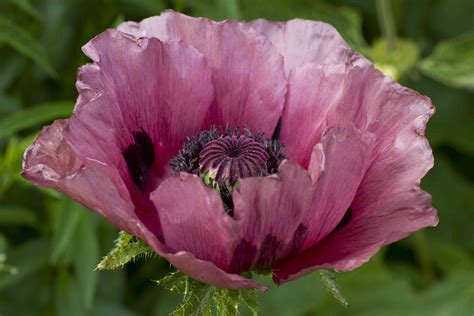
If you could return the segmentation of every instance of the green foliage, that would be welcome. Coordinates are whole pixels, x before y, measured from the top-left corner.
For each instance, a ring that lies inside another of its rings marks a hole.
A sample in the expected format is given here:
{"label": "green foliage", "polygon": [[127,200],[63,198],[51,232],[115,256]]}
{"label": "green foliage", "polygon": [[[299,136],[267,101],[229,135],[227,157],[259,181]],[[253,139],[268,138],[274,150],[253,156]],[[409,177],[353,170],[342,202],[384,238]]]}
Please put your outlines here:
{"label": "green foliage", "polygon": [[72,112],[73,102],[63,101],[53,102],[36,105],[22,111],[17,112],[5,117],[0,120],[0,139],[11,135],[19,131],[30,128],[39,126],[55,119],[69,116]]}
{"label": "green foliage", "polygon": [[51,76],[56,77],[57,74],[47,56],[44,49],[26,32],[19,27],[8,20],[0,16],[0,44],[7,44],[21,54],[29,58],[39,65],[39,66]]}
{"label": "green foliage", "polygon": [[419,54],[419,47],[414,42],[403,39],[396,39],[395,47],[391,48],[387,40],[381,39],[377,39],[367,51],[368,56],[374,61],[375,66],[387,75],[389,75],[395,80],[399,81],[407,76],[415,66],[418,60]]}
{"label": "green foliage", "polygon": [[466,88],[474,90],[474,32],[453,40],[444,41],[437,44],[433,52],[428,58],[424,59],[420,66],[421,71],[426,75],[431,77],[434,79],[451,86]]}
{"label": "green foliage", "polygon": [[156,283],[172,292],[182,295],[182,301],[176,309],[170,315],[194,315],[198,316],[203,315],[240,315],[239,309],[239,305],[243,303],[249,308],[253,315],[257,315],[258,311],[256,300],[256,294],[254,289],[246,289],[238,290],[222,289],[196,281],[178,271],[170,273],[161,279],[156,281]]}
{"label": "green foliage", "polygon": [[130,261],[136,258],[145,256],[150,256],[154,253],[152,249],[141,240],[123,231],[121,231],[118,238],[115,243],[115,247],[103,258],[97,266],[97,269],[103,270],[107,270],[120,268]]}
{"label": "green foliage", "polygon": [[348,303],[346,299],[342,294],[338,287],[337,286],[335,279],[335,273],[334,271],[326,270],[320,270],[319,272],[321,280],[330,294],[337,300],[345,307],[347,307]]}

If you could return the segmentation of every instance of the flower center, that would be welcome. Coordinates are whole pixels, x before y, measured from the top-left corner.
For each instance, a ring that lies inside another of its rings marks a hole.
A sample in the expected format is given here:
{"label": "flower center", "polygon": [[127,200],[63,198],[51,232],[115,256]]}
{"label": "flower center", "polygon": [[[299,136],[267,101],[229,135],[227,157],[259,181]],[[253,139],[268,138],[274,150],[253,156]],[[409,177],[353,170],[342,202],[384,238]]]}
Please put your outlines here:
{"label": "flower center", "polygon": [[205,174],[209,173],[213,175],[213,179],[218,183],[224,182],[230,185],[235,184],[239,178],[264,175],[267,169],[267,162],[269,155],[263,145],[254,139],[244,135],[232,135],[230,136],[224,136],[209,142],[200,153],[200,173]]}
{"label": "flower center", "polygon": [[283,144],[276,137],[262,140],[262,134],[254,134],[246,128],[243,132],[238,128],[233,129],[227,128],[224,132],[213,127],[208,131],[203,131],[193,137],[188,138],[178,154],[170,160],[170,168],[176,172],[186,172],[198,175],[202,178],[204,183],[218,191],[228,214],[232,216],[233,210],[232,191],[234,187],[239,185],[239,178],[264,176],[278,172],[279,165],[286,157],[283,151]]}

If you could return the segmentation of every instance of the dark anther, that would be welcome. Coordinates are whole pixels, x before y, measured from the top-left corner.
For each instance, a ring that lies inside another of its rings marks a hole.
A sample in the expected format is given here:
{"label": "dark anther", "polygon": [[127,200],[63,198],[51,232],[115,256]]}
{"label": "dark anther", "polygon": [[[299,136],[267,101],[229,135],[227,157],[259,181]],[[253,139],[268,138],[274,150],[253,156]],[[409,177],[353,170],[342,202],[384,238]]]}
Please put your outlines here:
{"label": "dark anther", "polygon": [[[253,177],[266,176],[277,172],[280,164],[286,157],[283,144],[277,138],[264,140],[263,133],[253,133],[249,128],[231,127],[220,129],[213,127],[208,131],[204,131],[193,137],[189,137],[177,155],[170,160],[170,168],[176,172],[187,172],[201,176],[205,184],[217,190],[220,195],[227,213],[232,216],[233,212],[232,190],[239,180],[246,177]],[[279,129],[280,122],[276,128]]]}
{"label": "dark anther", "polygon": [[288,159],[284,152],[284,145],[279,140],[271,139],[266,139],[263,144],[268,155],[267,166],[267,170],[268,174],[278,173],[278,168],[281,162],[285,159]]}
{"label": "dark anther", "polygon": [[199,172],[199,155],[201,151],[207,143],[218,138],[220,135],[215,127],[213,127],[208,131],[204,131],[200,133],[194,137],[189,137],[186,142],[182,149],[179,151],[178,155],[171,159],[170,164],[171,168],[176,172],[186,172],[196,174]]}
{"label": "dark anther", "polygon": [[133,136],[135,143],[128,146],[122,153],[131,177],[135,185],[141,190],[144,188],[147,175],[150,167],[152,166],[155,159],[155,153],[152,141],[148,134],[142,129],[141,131],[135,132],[134,131]]}
{"label": "dark anther", "polygon": [[274,131],[271,138],[273,140],[278,140],[280,136],[281,128],[281,116],[278,121]]}

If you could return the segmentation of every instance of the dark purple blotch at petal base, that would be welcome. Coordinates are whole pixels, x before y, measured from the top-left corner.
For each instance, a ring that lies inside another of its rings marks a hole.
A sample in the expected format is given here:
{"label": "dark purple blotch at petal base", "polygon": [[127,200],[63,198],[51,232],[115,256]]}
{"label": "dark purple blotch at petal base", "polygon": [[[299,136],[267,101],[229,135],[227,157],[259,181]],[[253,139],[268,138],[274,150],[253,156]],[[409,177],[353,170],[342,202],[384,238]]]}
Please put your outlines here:
{"label": "dark purple blotch at petal base", "polygon": [[123,152],[123,156],[125,160],[131,177],[134,183],[139,189],[143,190],[149,172],[155,160],[155,150],[151,139],[146,131],[142,129],[141,131],[133,132],[133,136],[135,143],[128,146]]}

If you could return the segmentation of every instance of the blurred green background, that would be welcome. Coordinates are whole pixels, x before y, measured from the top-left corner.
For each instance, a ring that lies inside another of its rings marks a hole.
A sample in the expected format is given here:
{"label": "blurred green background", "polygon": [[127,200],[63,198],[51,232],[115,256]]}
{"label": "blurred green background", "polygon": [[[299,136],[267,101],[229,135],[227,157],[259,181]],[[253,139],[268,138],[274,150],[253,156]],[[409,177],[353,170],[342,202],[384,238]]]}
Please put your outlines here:
{"label": "blurred green background", "polygon": [[0,315],[166,315],[180,299],[150,281],[164,276],[170,269],[169,264],[159,258],[131,263],[120,271],[93,271],[96,265],[112,246],[117,234],[116,229],[81,206],[58,193],[33,186],[19,177],[23,151],[43,125],[70,114],[77,94],[74,86],[76,69],[88,61],[79,48],[93,36],[125,20],[137,20],[160,13],[164,8],[172,8],[194,16],[205,16],[215,19],[233,18],[247,20],[258,18],[285,20],[297,17],[326,21],[334,25],[350,44],[375,62],[378,67],[402,83],[431,97],[438,110],[428,125],[427,135],[434,150],[436,161],[434,168],[423,181],[423,187],[432,194],[440,217],[439,227],[419,232],[404,240],[384,248],[365,266],[353,272],[338,274],[337,280],[350,305],[346,310],[326,292],[315,273],[259,296],[261,315],[474,315],[474,15],[474,0],[412,0],[398,1],[338,0],[330,1],[278,0],[0,0]]}

